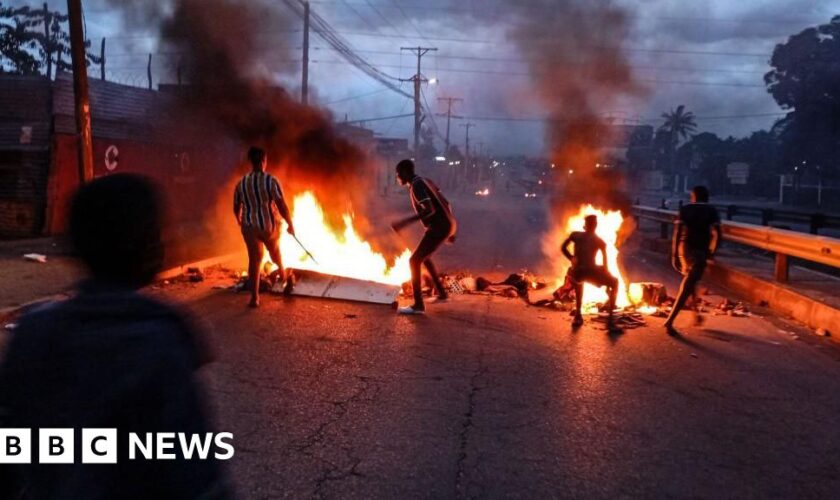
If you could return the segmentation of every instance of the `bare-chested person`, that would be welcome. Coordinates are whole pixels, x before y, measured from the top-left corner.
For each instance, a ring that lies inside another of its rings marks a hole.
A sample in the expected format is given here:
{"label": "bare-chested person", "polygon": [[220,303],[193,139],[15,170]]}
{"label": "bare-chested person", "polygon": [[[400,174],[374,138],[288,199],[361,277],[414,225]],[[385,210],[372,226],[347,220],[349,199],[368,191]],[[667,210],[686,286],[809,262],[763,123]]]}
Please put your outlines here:
{"label": "bare-chested person", "polygon": [[[613,312],[615,307],[618,284],[617,278],[611,274],[606,266],[606,244],[595,232],[598,221],[596,215],[587,215],[585,219],[584,231],[573,232],[563,243],[561,247],[562,252],[572,263],[569,274],[575,290],[576,308],[572,326],[577,329],[583,324],[582,307],[583,283],[589,283],[599,287],[607,287],[608,295],[608,330],[613,333],[621,331],[613,324]],[[597,263],[598,252],[602,254],[602,264]],[[575,253],[570,252],[568,247],[573,244]]]}

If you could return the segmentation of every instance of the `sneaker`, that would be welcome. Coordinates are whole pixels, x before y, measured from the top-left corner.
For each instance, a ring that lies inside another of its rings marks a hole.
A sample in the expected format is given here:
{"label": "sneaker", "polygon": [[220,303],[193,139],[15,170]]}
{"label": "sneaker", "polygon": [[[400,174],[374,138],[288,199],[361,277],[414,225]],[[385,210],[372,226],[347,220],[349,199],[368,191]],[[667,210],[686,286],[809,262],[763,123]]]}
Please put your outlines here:
{"label": "sneaker", "polygon": [[287,278],[283,285],[282,289],[282,293],[287,296],[292,295],[296,284],[296,278],[294,274],[290,273]]}
{"label": "sneaker", "polygon": [[405,315],[420,315],[425,314],[425,309],[415,308],[417,306],[406,306],[398,309],[398,314]]}

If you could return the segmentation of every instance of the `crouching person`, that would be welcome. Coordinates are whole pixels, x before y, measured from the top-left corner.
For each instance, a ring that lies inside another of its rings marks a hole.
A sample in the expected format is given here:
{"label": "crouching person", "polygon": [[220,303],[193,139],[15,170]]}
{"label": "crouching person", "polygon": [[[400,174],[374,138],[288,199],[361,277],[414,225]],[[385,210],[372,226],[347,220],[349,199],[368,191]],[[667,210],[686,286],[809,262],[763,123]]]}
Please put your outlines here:
{"label": "crouching person", "polygon": [[397,181],[408,189],[415,215],[393,223],[392,227],[396,232],[419,220],[425,226],[425,233],[410,259],[414,305],[399,308],[399,314],[425,314],[425,307],[422,295],[421,276],[421,269],[424,264],[438,293],[438,301],[447,300],[448,294],[440,280],[435,266],[431,259],[434,252],[446,241],[454,242],[457,224],[449,202],[442,194],[434,183],[429,180],[416,175],[414,162],[408,159],[400,161],[396,167]]}
{"label": "crouching person", "polygon": [[[608,331],[613,334],[622,332],[613,322],[613,316],[618,288],[618,279],[610,273],[606,265],[606,244],[595,232],[598,220],[596,215],[587,215],[585,219],[585,226],[584,231],[573,232],[563,243],[561,247],[562,252],[572,263],[569,273],[575,292],[576,307],[572,326],[577,329],[583,324],[582,309],[583,290],[585,282],[600,287],[606,287],[608,292]],[[602,264],[597,264],[597,256],[600,252]],[[569,245],[573,245],[574,253],[569,252]]]}

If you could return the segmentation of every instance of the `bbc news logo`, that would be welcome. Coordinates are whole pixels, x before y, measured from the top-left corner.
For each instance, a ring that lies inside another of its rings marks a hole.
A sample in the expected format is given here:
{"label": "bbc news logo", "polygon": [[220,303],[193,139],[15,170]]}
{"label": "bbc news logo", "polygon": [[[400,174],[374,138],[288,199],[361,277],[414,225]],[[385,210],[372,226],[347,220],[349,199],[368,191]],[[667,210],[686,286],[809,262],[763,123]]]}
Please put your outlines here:
{"label": "bbc news logo", "polygon": [[[221,460],[228,460],[234,457],[233,434],[228,432],[196,434],[161,432],[143,434],[129,433],[127,441],[129,460],[174,460],[180,458],[191,460],[206,460],[210,458]],[[38,430],[37,463],[46,464],[72,464],[76,462],[77,455],[74,428],[42,428]],[[81,452],[81,464],[115,464],[118,460],[118,430],[113,428],[83,428],[81,432],[81,439],[78,444]],[[0,429],[0,464],[33,464],[33,429],[21,428]]]}

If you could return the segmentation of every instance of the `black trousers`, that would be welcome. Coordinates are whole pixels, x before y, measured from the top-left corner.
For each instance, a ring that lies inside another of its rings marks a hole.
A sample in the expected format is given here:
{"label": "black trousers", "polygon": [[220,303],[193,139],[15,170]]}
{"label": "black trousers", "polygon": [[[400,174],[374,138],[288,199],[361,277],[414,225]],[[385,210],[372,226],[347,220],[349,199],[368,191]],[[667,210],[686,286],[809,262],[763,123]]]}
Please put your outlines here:
{"label": "black trousers", "polygon": [[453,235],[455,228],[453,224],[431,225],[425,233],[410,259],[410,265],[412,277],[412,285],[414,297],[414,306],[421,309],[424,307],[423,303],[421,277],[421,268],[424,264],[432,279],[439,296],[446,296],[447,294],[441,283],[435,266],[430,257],[437,249]]}
{"label": "black trousers", "polygon": [[684,307],[689,297],[694,296],[696,292],[696,287],[704,273],[709,255],[708,251],[684,248],[680,248],[678,256],[681,264],[681,269],[684,275],[679,291],[671,312],[665,323],[671,324],[677,315]]}

